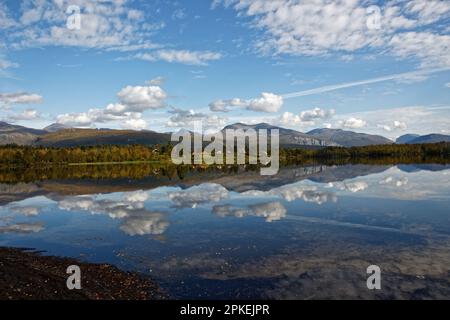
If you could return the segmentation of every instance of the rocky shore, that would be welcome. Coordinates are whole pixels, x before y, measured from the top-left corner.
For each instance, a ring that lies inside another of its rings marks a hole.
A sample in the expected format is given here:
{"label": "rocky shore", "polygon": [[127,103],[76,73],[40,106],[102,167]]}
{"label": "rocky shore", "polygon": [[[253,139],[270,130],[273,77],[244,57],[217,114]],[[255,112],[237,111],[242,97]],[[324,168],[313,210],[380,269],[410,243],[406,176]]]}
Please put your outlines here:
{"label": "rocky shore", "polygon": [[[34,251],[26,249],[0,248],[0,300],[17,300],[21,299],[36,300],[57,300],[61,299],[94,300],[143,300],[164,299],[165,297],[158,285],[151,279],[135,273],[125,272],[111,265],[105,264],[94,264],[84,263],[74,259],[49,256],[44,256]],[[69,265],[78,265],[82,271],[81,289],[69,290],[66,285],[67,278],[71,276],[65,272]]]}

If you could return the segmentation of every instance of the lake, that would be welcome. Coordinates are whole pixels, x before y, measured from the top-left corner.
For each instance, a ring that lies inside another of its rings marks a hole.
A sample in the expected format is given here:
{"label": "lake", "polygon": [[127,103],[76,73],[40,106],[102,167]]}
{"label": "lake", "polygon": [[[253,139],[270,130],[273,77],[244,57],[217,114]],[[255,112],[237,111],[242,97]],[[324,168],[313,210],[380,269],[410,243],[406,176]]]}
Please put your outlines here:
{"label": "lake", "polygon": [[[282,167],[276,176],[260,176],[258,171],[238,169],[232,173],[194,172],[178,177],[151,175],[135,178],[84,179],[67,178],[31,179],[0,184],[0,246],[35,248],[47,255],[74,257],[87,262],[110,263],[124,270],[135,271],[149,275],[158,282],[171,298],[182,299],[421,299],[450,298],[450,166],[437,164],[397,165],[317,165]],[[368,276],[366,270],[372,264],[381,268],[381,290],[368,290],[366,283]]]}

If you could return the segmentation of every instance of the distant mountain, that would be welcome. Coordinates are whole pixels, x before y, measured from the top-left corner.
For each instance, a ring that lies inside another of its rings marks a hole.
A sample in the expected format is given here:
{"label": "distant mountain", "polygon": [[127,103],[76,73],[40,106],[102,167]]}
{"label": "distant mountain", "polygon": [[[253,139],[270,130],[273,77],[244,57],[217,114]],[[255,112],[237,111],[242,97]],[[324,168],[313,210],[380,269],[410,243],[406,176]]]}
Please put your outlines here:
{"label": "distant mountain", "polygon": [[41,146],[62,147],[84,146],[103,145],[117,145],[140,144],[147,145],[164,144],[170,141],[170,134],[166,133],[160,133],[152,131],[115,130],[111,129],[76,129],[72,128],[46,134],[38,137],[32,144]]}
{"label": "distant mountain", "polygon": [[63,124],[58,123],[54,123],[44,128],[43,130],[49,132],[56,132],[67,129],[71,129],[71,127]]}
{"label": "distant mountain", "polygon": [[242,130],[252,129],[256,130],[265,129],[269,130],[274,129],[278,129],[279,133],[280,145],[287,147],[305,146],[312,147],[337,146],[337,144],[327,139],[322,138],[313,136],[293,130],[271,125],[266,123],[261,123],[253,125],[249,125],[241,123],[236,123],[224,127],[222,131],[229,129],[244,129]]}
{"label": "distant mountain", "polygon": [[446,142],[450,142],[450,135],[434,134],[427,134],[429,135],[418,136],[412,139],[408,140],[404,142],[398,142],[401,137],[396,141],[397,143],[416,144],[431,143]]}
{"label": "distant mountain", "polygon": [[0,122],[0,145],[11,144],[15,144],[26,145],[30,144],[37,139],[37,137],[46,133],[44,130],[33,129],[17,125],[13,125],[5,122]]}
{"label": "distant mountain", "polygon": [[[145,130],[140,131],[107,129],[86,129],[72,128],[56,123],[50,125],[41,130],[15,125],[0,121],[0,145],[11,144],[62,147],[103,145],[114,145],[141,144],[147,145],[164,144],[170,141],[171,134]],[[320,148],[327,146],[342,146],[346,147],[385,144],[392,144],[393,141],[381,136],[334,129],[316,129],[305,133],[264,123],[249,125],[241,123],[234,123],[223,128],[222,132],[227,129],[253,129],[257,130],[264,129],[279,129],[280,145],[286,147]],[[397,139],[396,143],[432,143],[444,141],[450,141],[450,135],[429,134],[424,136],[405,135]]]}
{"label": "distant mountain", "polygon": [[86,146],[99,145],[110,145],[115,144],[119,145],[134,144],[139,144],[150,145],[166,143],[170,141],[170,134],[166,133],[159,133],[152,131],[115,130],[111,129],[77,129],[58,124],[53,124],[47,127],[42,130],[29,128],[21,126],[9,124],[5,122],[0,122],[0,145],[12,144],[60,147]]}
{"label": "distant mountain", "polygon": [[413,140],[421,136],[417,134],[406,134],[397,138],[395,142],[398,144],[404,144],[408,143]]}
{"label": "distant mountain", "polygon": [[351,131],[347,131],[340,129],[333,129],[323,128],[321,129],[315,129],[306,133],[309,135],[321,139],[327,140],[345,147],[347,147],[373,145],[391,144],[394,142],[382,136],[376,135],[371,135],[362,133],[358,133]]}

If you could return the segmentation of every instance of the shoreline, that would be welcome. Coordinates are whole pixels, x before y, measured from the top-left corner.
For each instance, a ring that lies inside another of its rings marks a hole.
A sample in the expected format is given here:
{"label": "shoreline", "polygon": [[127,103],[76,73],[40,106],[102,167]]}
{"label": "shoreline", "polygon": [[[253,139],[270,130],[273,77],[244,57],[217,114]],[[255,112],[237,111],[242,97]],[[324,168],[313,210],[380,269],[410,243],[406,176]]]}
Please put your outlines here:
{"label": "shoreline", "polygon": [[[34,249],[20,248],[0,247],[0,300],[159,300],[167,298],[155,281],[148,277],[136,273],[122,271],[110,264],[95,264],[82,262],[76,259],[56,256],[44,256]],[[67,278],[71,275],[66,273],[66,268],[71,265],[78,265],[81,270],[81,290],[69,290],[66,285]]]}

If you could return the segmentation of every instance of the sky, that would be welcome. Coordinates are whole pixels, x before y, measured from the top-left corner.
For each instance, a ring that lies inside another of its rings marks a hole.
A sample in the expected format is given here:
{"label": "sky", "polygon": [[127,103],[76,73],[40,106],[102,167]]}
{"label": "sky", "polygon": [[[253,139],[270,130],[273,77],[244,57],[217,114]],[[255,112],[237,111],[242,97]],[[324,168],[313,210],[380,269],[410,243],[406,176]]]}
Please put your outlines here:
{"label": "sky", "polygon": [[305,132],[324,127],[382,135],[393,139],[407,133],[427,134],[432,133],[450,134],[450,1],[432,0],[373,1],[369,0],[205,0],[183,1],[105,0],[0,0],[0,120],[29,127],[42,128],[54,122],[74,127],[131,129],[169,132],[193,127],[195,121],[202,121],[204,130],[214,130],[234,122],[255,123],[264,122]]}

